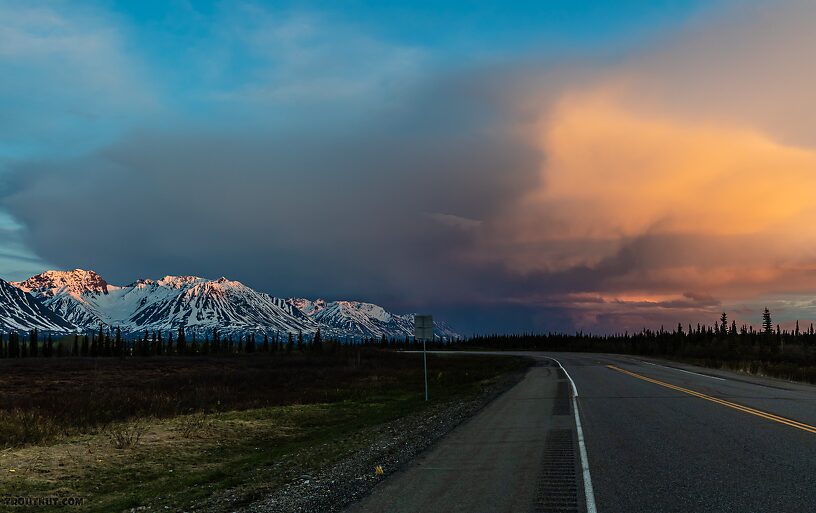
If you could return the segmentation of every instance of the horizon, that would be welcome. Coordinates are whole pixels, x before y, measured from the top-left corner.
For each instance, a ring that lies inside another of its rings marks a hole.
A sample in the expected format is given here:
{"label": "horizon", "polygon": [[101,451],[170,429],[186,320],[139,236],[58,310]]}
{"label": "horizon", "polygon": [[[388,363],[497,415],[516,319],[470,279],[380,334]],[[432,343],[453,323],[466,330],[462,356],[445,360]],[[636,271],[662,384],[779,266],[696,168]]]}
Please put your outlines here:
{"label": "horizon", "polygon": [[[0,277],[1,280],[14,286],[18,286],[28,280],[51,272],[65,274],[77,271],[85,273],[92,273],[101,278],[107,285],[119,288],[125,288],[133,286],[140,282],[149,282],[158,283],[170,278],[189,278],[211,282],[218,282],[222,280],[232,283],[236,283],[265,294],[288,301],[295,300],[303,300],[315,303],[319,301],[324,301],[328,303],[340,303],[345,302],[363,304],[369,304],[383,308],[386,312],[396,315],[408,315],[419,314],[415,311],[396,312],[387,306],[374,303],[363,298],[351,299],[347,297],[339,298],[329,298],[321,296],[307,297],[301,295],[287,296],[278,295],[269,290],[259,290],[239,280],[233,280],[222,275],[217,278],[213,278],[191,275],[166,275],[160,278],[138,278],[123,285],[118,285],[107,281],[103,276],[92,269],[75,268],[66,270],[52,269],[47,269],[21,280],[11,281]],[[670,332],[676,331],[678,325],[682,325],[682,329],[717,326],[720,322],[719,315],[729,312],[722,311],[715,320],[707,319],[700,319],[684,323],[679,322],[672,326],[642,326],[635,330],[624,329],[616,331],[575,330],[586,335],[599,336],[620,336],[625,333],[634,334],[646,331],[659,332],[663,331]],[[809,319],[803,318],[773,323],[783,331],[792,332],[797,325],[804,332],[810,326],[816,325],[816,319]],[[465,327],[454,325],[443,318],[435,319],[449,326],[464,338],[495,335],[499,332],[484,331],[480,332],[469,330]],[[507,331],[508,334],[542,336],[548,333],[559,334],[569,334],[568,332],[520,330],[516,331]],[[735,318],[729,317],[729,322],[735,322],[738,327],[745,326],[751,330],[755,328],[754,323],[751,319],[739,317]],[[760,318],[765,307],[756,313]],[[756,326],[761,326],[761,322],[757,322]]]}

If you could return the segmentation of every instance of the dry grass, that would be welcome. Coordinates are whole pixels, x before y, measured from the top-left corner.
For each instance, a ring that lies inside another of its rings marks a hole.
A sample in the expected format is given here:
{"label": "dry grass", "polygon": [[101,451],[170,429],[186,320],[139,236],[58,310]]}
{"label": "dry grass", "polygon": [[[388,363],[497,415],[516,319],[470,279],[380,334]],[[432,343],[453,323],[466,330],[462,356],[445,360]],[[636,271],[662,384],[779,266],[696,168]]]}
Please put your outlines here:
{"label": "dry grass", "polygon": [[[224,507],[235,508],[312,469],[325,465],[367,444],[374,431],[371,427],[421,410],[428,406],[422,399],[422,365],[418,356],[377,353],[361,356],[360,365],[347,365],[344,360],[294,358],[291,370],[274,358],[179,359],[178,367],[124,362],[90,375],[77,370],[88,362],[67,362],[50,369],[61,383],[59,391],[45,385],[42,372],[35,375],[29,404],[38,406],[27,410],[19,406],[22,399],[9,402],[18,406],[0,412],[0,433],[7,448],[0,450],[0,490],[6,493],[30,496],[62,494],[84,497],[87,503],[71,511],[124,511],[143,506],[145,511],[189,510],[193,504],[220,504],[219,497],[230,497]],[[485,381],[527,364],[510,358],[430,358],[432,396],[435,401],[455,401],[479,390]],[[61,423],[66,417],[44,415],[39,406],[65,396],[65,391],[88,390],[89,383],[108,391],[85,395],[79,406],[84,413],[99,405],[105,410],[93,424]],[[151,404],[160,406],[152,416],[139,409]],[[205,391],[220,390],[215,398],[205,400]],[[162,400],[141,397],[159,390]],[[209,405],[208,409],[193,408],[198,403]],[[17,379],[11,367],[11,375],[0,379]]]}

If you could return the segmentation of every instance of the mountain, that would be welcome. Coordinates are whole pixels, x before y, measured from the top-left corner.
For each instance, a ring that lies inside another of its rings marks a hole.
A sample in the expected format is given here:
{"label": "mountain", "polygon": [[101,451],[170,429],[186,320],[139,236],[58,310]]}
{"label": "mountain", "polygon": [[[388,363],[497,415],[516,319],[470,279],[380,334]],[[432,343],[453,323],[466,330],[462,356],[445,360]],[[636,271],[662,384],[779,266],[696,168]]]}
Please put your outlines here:
{"label": "mountain", "polygon": [[108,324],[111,319],[107,312],[112,296],[120,291],[120,287],[111,286],[103,278],[93,271],[75,269],[71,271],[56,271],[50,270],[32,277],[22,282],[15,282],[11,284],[22,290],[31,293],[50,309],[78,327],[85,329],[96,326],[101,322]]}
{"label": "mountain", "polygon": [[[47,271],[20,282],[11,283],[20,292],[29,293],[38,299],[38,304],[62,321],[63,331],[97,329],[100,324],[121,328],[126,335],[140,334],[145,330],[169,331],[184,327],[187,331],[201,335],[210,334],[216,326],[223,334],[270,333],[302,333],[309,335],[320,329],[325,336],[361,338],[383,336],[400,338],[413,335],[413,314],[400,315],[394,314],[375,304],[356,301],[314,301],[300,298],[282,299],[255,290],[239,282],[221,278],[214,280],[193,276],[166,276],[160,280],[142,279],[125,286],[111,285],[94,271],[75,269],[70,271]],[[441,337],[459,337],[456,333],[444,324],[436,322],[436,334]]]}
{"label": "mountain", "polygon": [[48,271],[15,284],[20,290],[32,293],[46,306],[83,330],[95,329],[100,324],[120,327],[125,334],[134,334],[152,330],[171,331],[183,326],[189,331],[202,335],[211,333],[216,326],[223,334],[241,334],[251,332],[296,332],[312,333],[318,329],[314,322],[284,300],[254,290],[238,282],[222,278],[211,280],[193,276],[167,276],[159,280],[142,279],[126,286],[112,286],[95,272],[76,269],[71,271]]}
{"label": "mountain", "polygon": [[[379,337],[383,336],[400,338],[414,336],[414,314],[399,315],[390,313],[380,306],[370,303],[355,301],[337,301],[327,302],[322,299],[312,300],[301,298],[293,298],[288,301],[307,316],[316,322],[327,334],[335,336],[370,337]],[[435,335],[446,338],[460,336],[444,323],[435,321]]]}
{"label": "mountain", "polygon": [[32,295],[3,280],[0,280],[0,330],[5,332],[13,330],[28,330],[36,328],[41,331],[65,332],[77,329],[74,325],[45,306]]}

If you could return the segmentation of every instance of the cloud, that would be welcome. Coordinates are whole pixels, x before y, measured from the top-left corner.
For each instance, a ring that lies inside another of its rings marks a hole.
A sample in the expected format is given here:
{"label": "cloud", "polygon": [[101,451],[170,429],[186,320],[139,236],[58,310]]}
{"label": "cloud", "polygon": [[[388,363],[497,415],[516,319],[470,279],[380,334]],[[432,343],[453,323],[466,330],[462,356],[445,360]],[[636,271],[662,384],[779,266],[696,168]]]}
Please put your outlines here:
{"label": "cloud", "polygon": [[100,141],[108,141],[122,126],[123,118],[140,119],[148,112],[159,108],[152,82],[145,77],[139,60],[126,49],[126,32],[113,17],[99,12],[58,3],[35,3],[0,0],[0,67],[5,78],[0,82],[0,106],[4,114],[0,122],[0,157],[25,158],[45,151],[51,154],[75,154],[88,149]]}
{"label": "cloud", "polygon": [[[808,52],[816,37],[806,24],[816,13],[808,3],[792,2],[781,5],[730,3],[636,53],[612,60],[568,62],[542,70],[533,54],[495,62],[442,63],[424,49],[395,44],[314,12],[279,13],[250,5],[222,15],[208,32],[214,42],[191,49],[190,57],[204,84],[194,92],[207,116],[161,113],[120,133],[116,139],[68,158],[25,158],[8,165],[11,175],[0,204],[22,223],[29,248],[63,267],[92,266],[115,282],[171,273],[227,274],[275,294],[366,298],[399,310],[431,309],[469,329],[584,329],[614,331],[714,319],[722,309],[735,308],[741,316],[768,299],[805,294],[816,286],[816,232],[811,195],[816,185],[816,101]],[[102,43],[87,44],[91,55],[99,52],[100,69],[117,70],[105,91],[117,91],[111,102],[127,96],[128,52],[104,53]],[[773,304],[788,311],[806,311],[803,302],[777,300]],[[121,50],[121,32],[100,32],[96,35]]]}

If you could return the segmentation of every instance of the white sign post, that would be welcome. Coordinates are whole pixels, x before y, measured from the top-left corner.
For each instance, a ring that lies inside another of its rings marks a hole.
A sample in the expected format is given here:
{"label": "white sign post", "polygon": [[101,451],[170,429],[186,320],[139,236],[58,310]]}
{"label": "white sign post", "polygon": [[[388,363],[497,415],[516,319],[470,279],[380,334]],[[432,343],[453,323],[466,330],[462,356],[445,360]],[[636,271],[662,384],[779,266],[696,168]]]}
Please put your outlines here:
{"label": "white sign post", "polygon": [[425,383],[425,400],[428,401],[428,384],[427,361],[427,357],[426,344],[427,340],[433,340],[434,335],[433,330],[433,320],[431,315],[415,315],[415,340],[421,340],[423,343],[423,359]]}

